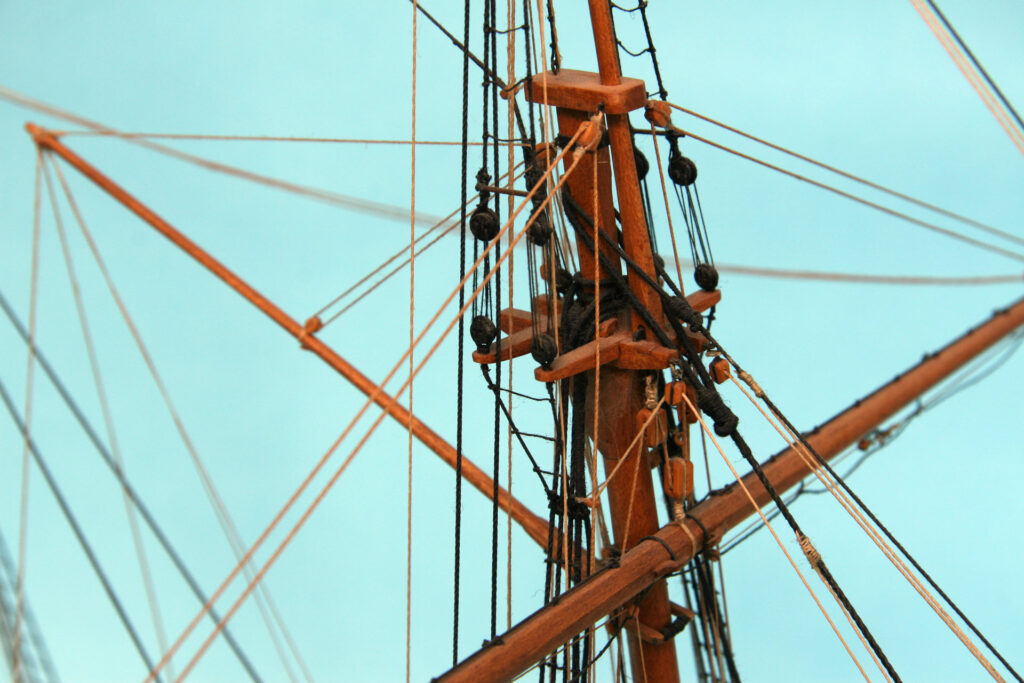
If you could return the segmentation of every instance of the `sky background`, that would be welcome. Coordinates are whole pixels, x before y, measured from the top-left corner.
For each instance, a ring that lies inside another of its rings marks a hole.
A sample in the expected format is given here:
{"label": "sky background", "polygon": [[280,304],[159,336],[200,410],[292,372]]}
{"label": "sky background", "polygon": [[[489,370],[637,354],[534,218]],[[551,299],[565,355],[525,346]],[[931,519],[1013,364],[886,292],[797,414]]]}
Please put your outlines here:
{"label": "sky background", "polygon": [[[53,1],[0,3],[0,85],[124,131],[407,139],[410,131],[411,5],[403,3]],[[880,183],[1019,235],[1024,208],[1022,159],[908,2],[657,3],[648,12],[670,100]],[[247,543],[254,539],[363,403],[361,395],[218,281],[72,171],[64,169],[76,199],[199,452]],[[1022,557],[1014,541],[1024,517],[1016,487],[1024,473],[1020,388],[1024,360],[1016,356],[991,378],[926,414],[851,477],[851,485],[1013,663],[1024,632],[1024,598],[1017,586]],[[1021,285],[909,288],[782,281],[723,275],[715,335],[801,428],[816,425],[1021,295]],[[406,436],[400,427],[385,421],[266,577],[267,583],[316,681],[400,680],[404,674]],[[68,137],[67,143],[301,321],[409,240],[409,222],[370,216],[222,176],[114,139]],[[995,275],[1021,273],[1020,263],[945,239],[690,140],[682,148],[697,163],[705,218],[718,262],[753,266],[906,275]],[[63,212],[128,475],[204,587],[211,591],[235,564],[179,437],[66,207]],[[29,498],[27,595],[63,681],[139,681],[146,673],[38,473],[33,469]],[[754,681],[849,681],[859,676],[769,536],[761,533],[723,558],[734,648],[741,675]],[[831,501],[819,496],[797,502],[793,511],[905,680],[983,681],[984,671]],[[118,486],[39,373],[32,431],[151,652],[158,647]],[[453,472],[418,444],[414,452],[412,678],[422,681],[448,668],[451,648]],[[409,207],[409,149],[366,145],[179,141],[173,147],[264,174],[387,204]],[[27,319],[35,151],[22,126],[28,120],[63,130],[70,125],[0,100],[0,291]],[[51,212],[43,203],[38,341],[101,434],[103,423]],[[383,379],[408,344],[408,283],[404,273],[319,334],[373,380]],[[942,8],[1018,110],[1024,100],[1024,5],[946,0]],[[420,140],[460,139],[461,57],[443,35],[420,21],[417,130]],[[489,632],[490,505],[469,488],[464,499],[462,654],[469,654]],[[455,146],[417,149],[417,210],[440,217],[459,205],[459,151]],[[454,435],[455,345],[447,342],[416,381],[414,411],[444,436]],[[457,282],[457,239],[445,239],[416,262],[416,328],[428,320]],[[0,419],[0,530],[13,553],[18,535],[21,437],[7,418]],[[149,534],[144,537],[168,633],[173,638],[199,608]],[[543,584],[541,554],[524,534],[513,531],[513,623],[540,606]],[[956,224],[892,202],[677,113],[678,126],[951,228]],[[482,466],[490,462],[490,398],[474,368],[467,366],[467,456]],[[256,611],[249,603],[230,624],[265,680],[288,680]],[[555,4],[564,67],[596,67],[583,4]],[[25,348],[9,325],[0,325],[0,379],[21,405],[25,391]],[[736,395],[726,395],[759,459],[778,451],[782,444]],[[218,642],[189,680],[245,680],[230,652]],[[513,491],[535,510],[545,510],[540,490],[516,449]],[[447,26],[461,33],[461,11],[454,2],[425,5]],[[634,50],[643,46],[639,22],[619,14],[619,35]],[[550,428],[528,402],[514,403],[526,432]],[[377,415],[372,411],[325,468],[333,472]],[[654,83],[649,60],[623,58],[624,73]],[[517,389],[538,395],[525,358],[514,363]],[[690,675],[688,639],[678,641],[684,676]],[[729,481],[720,459],[712,468],[716,487]],[[521,257],[515,302],[526,307]],[[662,245],[669,243],[661,212],[655,217]],[[194,635],[182,650],[189,656],[202,641]]]}

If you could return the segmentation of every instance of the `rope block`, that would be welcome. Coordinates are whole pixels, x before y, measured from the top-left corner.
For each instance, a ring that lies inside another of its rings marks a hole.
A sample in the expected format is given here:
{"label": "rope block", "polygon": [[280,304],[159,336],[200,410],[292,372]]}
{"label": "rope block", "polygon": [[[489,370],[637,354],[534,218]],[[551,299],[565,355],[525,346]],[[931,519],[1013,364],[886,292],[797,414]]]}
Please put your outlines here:
{"label": "rope block", "polygon": [[667,102],[654,100],[648,100],[645,106],[645,118],[654,125],[661,128],[668,128],[671,124],[671,107]]}
{"label": "rope block", "polygon": [[665,413],[660,410],[656,411],[652,419],[652,410],[645,408],[641,408],[636,415],[636,429],[639,431],[644,428],[645,423],[650,419],[651,420],[644,431],[644,444],[648,447],[654,447],[659,445],[665,441],[668,437],[667,420]]}
{"label": "rope block", "polygon": [[[682,401],[677,406],[678,420],[680,424],[694,424],[698,422],[698,417],[696,413],[690,409],[686,402]],[[685,396],[689,399],[691,405],[697,405],[697,398],[695,389],[690,385],[680,382],[684,387]]]}
{"label": "rope block", "polygon": [[679,500],[687,497],[692,494],[694,489],[693,474],[693,466],[691,462],[678,457],[670,457],[664,469],[663,478],[663,487],[666,495],[673,500]]}
{"label": "rope block", "polygon": [[711,376],[715,383],[721,384],[727,380],[731,375],[730,367],[728,362],[723,356],[713,359],[709,366],[709,371]]}
{"label": "rope block", "polygon": [[666,383],[664,396],[666,404],[673,406],[680,406],[683,402],[683,397],[686,390],[686,386],[685,383],[676,381]]}
{"label": "rope block", "polygon": [[535,165],[538,171],[542,173],[547,171],[551,166],[557,156],[558,151],[556,145],[550,142],[539,143],[535,147]]}

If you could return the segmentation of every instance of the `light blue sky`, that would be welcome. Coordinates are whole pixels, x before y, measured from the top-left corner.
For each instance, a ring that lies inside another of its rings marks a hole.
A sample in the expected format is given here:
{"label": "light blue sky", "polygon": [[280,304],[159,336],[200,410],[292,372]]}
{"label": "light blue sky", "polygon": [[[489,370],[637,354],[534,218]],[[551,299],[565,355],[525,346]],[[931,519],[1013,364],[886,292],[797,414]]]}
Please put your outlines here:
{"label": "light blue sky", "polygon": [[[123,131],[396,138],[409,136],[410,5],[295,2],[76,2],[0,3],[0,84]],[[672,101],[866,177],[1020,235],[1024,206],[1022,159],[908,3],[658,3],[650,8],[655,43]],[[193,439],[247,542],[253,540],[362,403],[361,396],[230,291],[71,171],[72,189]],[[1024,474],[1019,388],[1023,360],[1014,357],[997,375],[921,418],[893,445],[859,470],[850,483],[1013,662],[1024,631],[1015,531],[1024,521],[1016,486]],[[914,288],[785,282],[726,275],[715,333],[800,427],[815,425],[1020,295],[1021,286]],[[273,595],[317,681],[399,680],[404,673],[405,435],[385,422],[268,576]],[[300,320],[408,241],[408,224],[338,209],[205,171],[116,140],[68,137],[68,143]],[[1017,262],[969,248],[693,142],[682,143],[699,168],[701,197],[717,260],[744,265],[891,274],[982,275],[1021,272]],[[129,475],[210,591],[234,565],[179,438],[75,227],[69,222],[73,249]],[[39,477],[32,472],[28,545],[28,595],[64,681],[138,681],[145,672]],[[847,681],[858,676],[769,536],[762,534],[724,558],[734,646],[741,674],[753,681]],[[830,501],[818,496],[793,509],[905,680],[982,680],[984,672]],[[35,435],[151,650],[157,647],[119,491],[46,382],[37,376]],[[376,146],[180,141],[174,147],[283,179],[404,207],[410,198],[408,149]],[[451,643],[451,470],[417,446],[414,499],[413,679],[424,680],[447,667]],[[27,316],[34,151],[21,125],[28,119],[60,129],[68,125],[0,101],[0,290]],[[99,429],[103,425],[50,212],[44,207],[38,340]],[[400,355],[408,337],[408,279],[398,278],[320,335],[373,379],[381,379]],[[1014,2],[977,4],[948,0],[941,5],[1011,100],[1024,106],[1024,7]],[[449,42],[421,20],[418,125],[420,139],[458,140],[461,59]],[[465,498],[463,654],[487,636],[491,508],[471,490]],[[443,216],[459,203],[457,147],[423,147],[418,151],[417,208]],[[453,434],[455,347],[448,343],[416,382],[415,412],[444,435]],[[427,320],[456,282],[457,241],[444,240],[417,264],[417,326]],[[21,439],[4,417],[0,421],[0,530],[13,548],[17,540]],[[168,631],[173,637],[198,608],[150,538],[146,538]],[[514,536],[514,622],[540,606],[541,556],[518,530]],[[467,372],[467,455],[483,466],[490,460],[488,396],[474,367]],[[579,6],[555,5],[565,67],[593,69],[593,47]],[[287,680],[251,604],[231,624],[266,680]],[[24,395],[25,349],[5,323],[0,325],[0,378],[19,400]],[[806,168],[679,114],[675,124],[803,173]],[[204,658],[191,680],[242,681],[238,664],[221,644]],[[781,446],[735,396],[727,396],[760,458]],[[516,450],[515,493],[541,512],[543,500]],[[426,5],[454,31],[462,24],[456,2]],[[654,82],[647,60],[624,58],[624,72]],[[535,393],[526,358],[514,364],[519,389]],[[626,18],[619,33],[634,49],[643,34]],[[543,418],[517,402],[525,423],[544,429]],[[331,462],[331,470],[363,434],[358,430]],[[715,484],[728,481],[719,460]]]}

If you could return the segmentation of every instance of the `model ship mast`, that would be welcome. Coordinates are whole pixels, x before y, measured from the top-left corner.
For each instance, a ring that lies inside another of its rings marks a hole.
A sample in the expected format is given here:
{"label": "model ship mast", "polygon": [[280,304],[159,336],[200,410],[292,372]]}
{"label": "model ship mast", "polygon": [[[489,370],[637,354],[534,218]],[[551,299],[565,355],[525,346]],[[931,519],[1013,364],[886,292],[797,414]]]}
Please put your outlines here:
{"label": "model ship mast", "polygon": [[[603,569],[444,676],[446,680],[504,680],[529,667],[605,615],[628,609],[635,628],[625,629],[630,642],[635,680],[679,680],[673,636],[687,615],[669,602],[664,578],[754,511],[738,485],[690,510],[686,521],[659,529],[655,485],[645,469],[640,477],[619,476],[607,488],[619,566]],[[622,247],[631,265],[622,274],[623,259],[599,239],[579,243],[580,273],[597,286],[615,274],[627,278],[631,291],[647,312],[662,321],[662,300],[649,281],[657,278],[634,162],[628,115],[647,104],[643,83],[620,76],[607,3],[590,1],[600,73],[592,74],[565,71],[535,75],[528,97],[557,107],[560,134],[570,137],[599,114],[607,121],[608,146],[589,151],[566,181],[572,196],[613,243],[618,241],[612,197],[612,162],[622,229]],[[597,447],[604,457],[606,471],[652,446],[647,441],[628,448],[646,404],[647,377],[668,367],[680,352],[651,338],[647,324],[634,310],[626,309],[609,325],[602,325],[594,341],[558,357],[537,371],[538,380],[553,381],[573,377],[601,386]],[[402,424],[410,424],[418,437],[451,464],[454,457],[451,447],[317,338],[315,324],[302,325],[282,312],[229,270],[43,130],[31,128],[37,144],[59,155],[203,264],[368,395]],[[1024,321],[1024,303],[1017,304],[824,426],[810,441],[823,457],[831,457]],[[810,470],[788,449],[762,468],[779,492],[801,480]],[[546,523],[501,489],[498,500],[540,545],[548,532]],[[486,495],[493,484],[483,472],[464,464],[463,474]],[[752,474],[743,481],[761,506],[769,501],[768,494]],[[716,294],[691,295],[691,306],[698,311],[716,301]],[[507,349],[505,339],[496,347],[495,361]],[[632,457],[638,467],[647,459]],[[594,241],[604,258],[596,258]]]}

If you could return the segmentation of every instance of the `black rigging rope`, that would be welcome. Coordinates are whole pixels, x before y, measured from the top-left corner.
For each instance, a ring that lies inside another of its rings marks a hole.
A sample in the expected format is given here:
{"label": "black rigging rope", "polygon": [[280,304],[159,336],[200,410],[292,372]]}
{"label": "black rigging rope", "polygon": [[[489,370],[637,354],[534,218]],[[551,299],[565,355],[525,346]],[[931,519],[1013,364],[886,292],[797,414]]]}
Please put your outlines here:
{"label": "black rigging rope", "polygon": [[26,596],[22,596],[21,605],[22,629],[22,638],[15,648],[15,640],[8,620],[17,607],[9,604],[7,596],[15,597],[17,590],[17,570],[10,555],[2,534],[0,532],[0,642],[9,658],[9,664],[20,661],[21,671],[26,683],[39,680],[35,675],[40,672],[51,683],[59,683],[59,677]]}
{"label": "black rigging rope", "polygon": [[635,57],[639,57],[646,53],[650,54],[658,90],[653,93],[648,93],[648,96],[657,95],[663,100],[667,99],[668,93],[664,86],[650,28],[650,24],[646,12],[648,0],[638,0],[636,7],[626,8],[614,2],[609,3],[612,8],[627,13],[639,12],[642,22],[647,43],[647,47],[637,52],[629,51],[622,42],[616,38],[616,42],[620,49]]}
{"label": "black rigging rope", "polygon": [[[531,464],[533,471],[537,474],[546,495],[550,495],[550,490],[543,476],[544,471],[540,467],[523,438],[524,437],[535,437],[553,441],[552,437],[522,432],[513,421],[511,414],[504,402],[498,397],[498,404],[510,426]],[[507,391],[491,381],[487,364],[479,364],[488,387],[499,397],[499,391]],[[532,397],[526,396],[533,400],[545,400]]]}
{"label": "black rigging rope", "polygon": [[[875,525],[912,565],[928,583],[986,646],[989,650],[1018,681],[1024,681],[1021,677],[945,592],[937,584],[917,561],[882,523],[866,504],[856,495],[844,480],[814,448],[803,434],[789,420],[762,390],[762,399],[775,416],[782,421],[791,432],[812,455],[816,463],[822,467],[864,512]],[[744,371],[731,357],[726,356],[740,374]]]}
{"label": "black rigging rope", "polygon": [[[200,604],[206,604],[209,599],[150,511],[127,480],[98,434],[57,374],[37,344],[34,351],[35,359],[91,442],[106,465],[110,469],[140,515]],[[226,641],[240,663],[254,683],[260,683],[262,680],[229,629],[225,624],[223,632]],[[28,331],[0,291],[0,307],[26,345],[29,339]],[[215,624],[220,623],[221,615],[212,607],[207,614]]]}
{"label": "black rigging rope", "polygon": [[1024,133],[1024,122],[1011,104],[971,51],[951,24],[935,3],[931,0],[925,0],[938,17],[957,43],[964,51],[985,80],[995,93],[1006,108],[1014,118],[1021,132]]}
{"label": "black rigging rope", "polygon": [[[458,649],[460,594],[461,529],[463,450],[463,405],[465,320],[464,315],[459,315],[457,342],[456,405],[456,446],[455,491],[453,594],[453,622],[452,665],[458,665]],[[470,0],[465,0],[464,11],[464,40],[461,45],[438,22],[433,22],[461,48],[463,53],[462,88],[462,129],[461,168],[460,251],[457,277],[462,281],[466,270],[466,262],[468,171],[468,125],[469,63],[471,54],[468,48],[470,35]],[[465,284],[459,287],[459,311],[465,310]],[[431,17],[424,11],[425,16]]]}
{"label": "black rigging rope", "polygon": [[82,529],[34,441],[29,435],[27,427],[12,400],[4,384],[0,380],[0,397],[17,428],[24,438],[32,457],[43,476],[66,520],[86,556],[89,563],[100,582],[119,619],[132,642],[136,651],[145,664],[147,672],[152,672],[155,666],[133,624]]}
{"label": "black rigging rope", "polygon": [[[680,363],[679,367],[686,377],[687,382],[696,388],[699,408],[713,419],[716,433],[722,436],[730,436],[742,455],[746,459],[799,540],[806,540],[806,536],[764,473],[749,447],[737,429],[738,419],[724,403],[713,382],[681,325],[684,320],[695,331],[703,331],[702,317],[681,297],[670,297],[617,245],[612,245],[617,249],[627,266],[654,288],[665,301],[665,311],[669,322],[673,327],[689,363]],[[898,683],[900,678],[820,556],[807,557],[821,578],[829,587],[856,625],[892,679]],[[567,192],[563,192],[564,205],[569,209],[566,213],[581,238],[586,236],[586,230],[582,229],[581,222],[591,223],[588,217]],[[674,344],[664,331],[654,323],[653,317],[633,294],[631,303],[641,317],[652,326],[652,330],[665,346],[672,348]],[[616,281],[625,279],[619,274]],[[718,344],[708,335],[712,343]]]}

